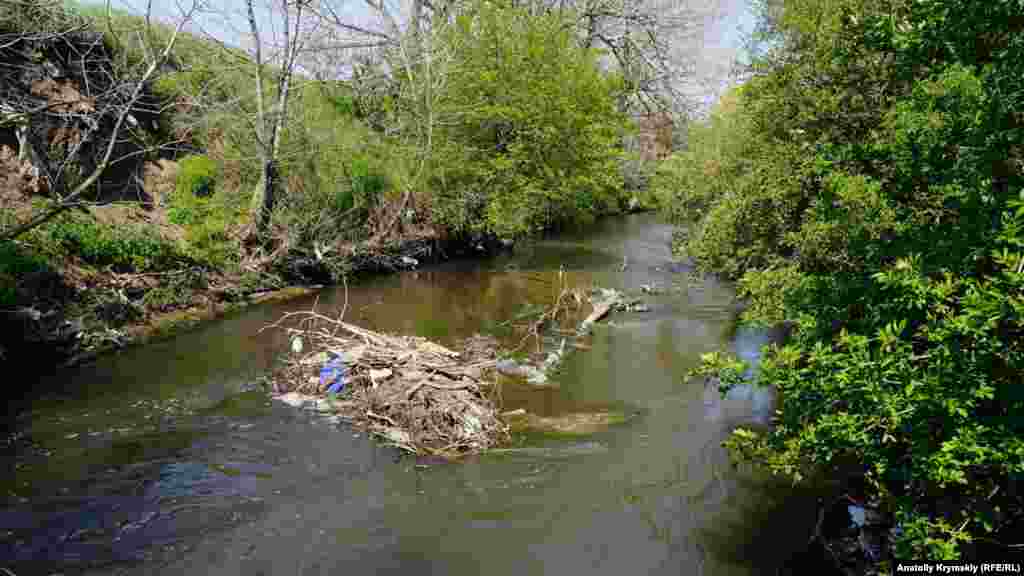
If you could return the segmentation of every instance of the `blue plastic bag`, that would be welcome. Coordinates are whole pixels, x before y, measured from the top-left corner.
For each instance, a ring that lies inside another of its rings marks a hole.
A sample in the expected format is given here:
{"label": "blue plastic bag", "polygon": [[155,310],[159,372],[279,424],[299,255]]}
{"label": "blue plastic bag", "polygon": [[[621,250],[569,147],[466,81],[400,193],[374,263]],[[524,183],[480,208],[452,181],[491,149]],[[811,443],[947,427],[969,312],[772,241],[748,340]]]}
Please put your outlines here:
{"label": "blue plastic bag", "polygon": [[326,392],[330,394],[338,394],[343,390],[346,383],[347,367],[342,356],[334,355],[322,368],[320,374],[320,383],[321,387],[327,386]]}

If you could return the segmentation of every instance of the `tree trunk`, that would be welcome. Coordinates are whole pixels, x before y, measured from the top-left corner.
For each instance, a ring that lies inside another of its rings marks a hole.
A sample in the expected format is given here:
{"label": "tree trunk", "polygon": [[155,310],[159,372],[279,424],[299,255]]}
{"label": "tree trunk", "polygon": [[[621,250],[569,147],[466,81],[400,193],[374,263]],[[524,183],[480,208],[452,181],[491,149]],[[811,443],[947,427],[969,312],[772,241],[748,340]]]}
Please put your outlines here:
{"label": "tree trunk", "polygon": [[269,227],[270,218],[276,197],[278,174],[277,161],[273,158],[264,160],[260,184],[254,193],[252,201],[252,209],[255,221],[256,234],[260,237],[264,237]]}

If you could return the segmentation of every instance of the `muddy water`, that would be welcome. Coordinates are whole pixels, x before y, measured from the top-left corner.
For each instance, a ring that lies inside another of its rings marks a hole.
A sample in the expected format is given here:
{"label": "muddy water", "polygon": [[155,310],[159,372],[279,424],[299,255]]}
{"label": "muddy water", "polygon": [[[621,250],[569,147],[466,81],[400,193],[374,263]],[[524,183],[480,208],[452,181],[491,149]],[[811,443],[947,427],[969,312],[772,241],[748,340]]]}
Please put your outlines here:
{"label": "muddy water", "polygon": [[732,469],[719,443],[738,423],[766,423],[773,407],[769,392],[738,388],[725,400],[682,377],[703,353],[726,345],[753,359],[767,334],[734,329],[735,297],[730,287],[710,280],[689,281],[686,269],[669,261],[670,228],[648,214],[605,220],[585,230],[565,233],[490,260],[450,262],[440,267],[377,278],[318,296],[320,310],[346,309],[348,319],[379,330],[419,334],[449,344],[481,330],[516,340],[508,322],[528,306],[550,302],[559,289],[559,267],[566,283],[636,291],[651,283],[670,290],[645,299],[651,311],[617,315],[595,329],[585,348],[570,353],[556,378],[559,387],[539,390],[509,381],[501,387],[505,406],[548,416],[610,408],[632,415],[627,422],[581,439],[530,434],[516,439],[520,448],[448,465],[405,458],[351,429],[269,399],[258,380],[285,344],[279,331],[258,331],[285,311],[310,307],[312,299],[253,309],[159,344],[130,350],[77,370],[47,375],[35,383],[31,400],[11,399],[2,456],[11,468],[0,480],[0,565],[19,574],[481,574],[769,574],[807,539],[814,500],[749,469]]}

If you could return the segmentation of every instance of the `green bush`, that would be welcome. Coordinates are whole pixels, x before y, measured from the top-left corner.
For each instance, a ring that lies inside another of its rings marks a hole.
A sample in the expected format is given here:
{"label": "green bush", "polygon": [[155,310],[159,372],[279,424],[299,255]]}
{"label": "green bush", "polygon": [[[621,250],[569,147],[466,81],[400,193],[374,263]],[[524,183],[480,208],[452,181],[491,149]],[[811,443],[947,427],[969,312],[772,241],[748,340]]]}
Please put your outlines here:
{"label": "green bush", "polygon": [[74,11],[62,2],[5,2],[0,7],[0,31],[15,33],[23,33],[27,32],[32,34],[63,33],[70,28],[81,24],[81,20]]}
{"label": "green bush", "polygon": [[[734,453],[798,480],[852,459],[903,529],[895,544],[898,558],[952,559],[977,553],[981,542],[1003,551],[1024,531],[1024,430],[1021,379],[1024,367],[1024,147],[1020,110],[1024,100],[1024,38],[1018,33],[1019,3],[1008,0],[892,3],[888,2],[781,0],[764,19],[768,49],[756,58],[753,78],[736,94],[736,106],[694,133],[690,148],[658,176],[661,195],[675,204],[674,216],[690,230],[682,248],[706,270],[739,278],[740,293],[751,300],[747,321],[795,323],[791,341],[766,351],[758,382],[779,390],[779,416],[769,431],[738,430],[727,443]],[[719,375],[724,390],[742,381],[743,366],[722,356],[708,355],[697,373]]]}
{"label": "green bush", "polygon": [[25,275],[44,270],[49,268],[48,262],[43,257],[25,250],[12,242],[0,242],[0,308],[7,308],[15,306],[18,302],[19,296],[17,288],[19,279]]}
{"label": "green bush", "polygon": [[190,301],[191,297],[191,293],[169,286],[159,286],[150,290],[143,296],[142,301],[146,308],[153,311],[165,311],[187,305]]}
{"label": "green bush", "polygon": [[218,164],[206,155],[190,155],[180,160],[176,183],[175,194],[182,196],[188,196],[207,197],[211,195],[218,176]]}
{"label": "green bush", "polygon": [[197,290],[206,290],[209,286],[209,279],[207,270],[200,267],[192,267],[167,275],[162,284],[147,291],[141,300],[146,309],[153,311],[165,311],[189,306],[194,302],[193,297]]}
{"label": "green bush", "polygon": [[357,158],[352,161],[351,168],[351,193],[355,202],[365,206],[371,206],[377,203],[380,195],[387,187],[387,179],[383,174],[371,171],[370,162],[364,158]]}
{"label": "green bush", "polygon": [[239,253],[237,244],[231,240],[229,233],[230,223],[228,216],[222,212],[216,213],[211,212],[205,218],[186,227],[187,250],[191,257],[198,261],[216,268],[222,268],[232,261],[237,259]]}
{"label": "green bush", "polygon": [[47,269],[49,266],[45,258],[27,251],[12,242],[9,241],[5,242],[0,242],[0,274],[12,276],[19,276]]}
{"label": "green bush", "polygon": [[187,254],[198,261],[218,268],[237,258],[238,245],[230,238],[231,225],[240,217],[238,203],[240,195],[225,191],[212,192],[219,174],[219,166],[206,155],[192,155],[181,160],[175,191],[170,200],[167,212],[170,221],[185,228]]}
{"label": "green bush", "polygon": [[167,212],[168,218],[171,222],[185,226],[193,226],[198,225],[208,218],[213,210],[211,197],[218,173],[217,164],[206,155],[192,155],[184,158],[180,161],[175,190],[171,197]]}
{"label": "green bush", "polygon": [[120,271],[141,271],[167,269],[185,259],[176,246],[143,227],[113,227],[101,225],[89,216],[67,213],[56,218],[45,226],[43,233],[47,240],[68,253],[77,255],[90,264],[101,266],[111,266]]}
{"label": "green bush", "polygon": [[[595,51],[580,48],[562,17],[555,13],[536,15],[525,9],[482,2],[458,17],[455,25],[444,30],[435,41],[450,50],[455,57],[429,113],[438,120],[431,152],[429,186],[434,193],[431,206],[435,223],[455,232],[483,231],[506,235],[531,233],[563,223],[617,210],[624,202],[621,133],[629,127],[626,118],[617,108],[617,98],[624,88],[620,76],[601,72]],[[418,101],[399,102],[399,114],[422,114]]]}

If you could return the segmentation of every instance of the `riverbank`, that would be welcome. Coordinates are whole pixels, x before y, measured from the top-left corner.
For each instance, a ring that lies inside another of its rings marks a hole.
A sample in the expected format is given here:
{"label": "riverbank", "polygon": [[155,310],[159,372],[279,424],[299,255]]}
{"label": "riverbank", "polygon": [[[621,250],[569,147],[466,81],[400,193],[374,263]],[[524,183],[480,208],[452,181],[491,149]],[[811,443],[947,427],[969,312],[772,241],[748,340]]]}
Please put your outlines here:
{"label": "riverbank", "polygon": [[[566,98],[543,102],[521,94],[519,123],[497,142],[477,142],[477,120],[422,144],[419,119],[391,113],[417,107],[383,105],[360,79],[326,82],[296,74],[295,89],[277,95],[285,113],[281,158],[259,149],[260,131],[250,120],[263,106],[258,70],[266,66],[206,35],[197,36],[140,15],[81,6],[74,2],[0,11],[2,82],[10,88],[0,101],[0,273],[0,362],[39,367],[79,362],[114,349],[157,338],[250,304],[254,294],[273,293],[289,286],[327,285],[358,274],[412,268],[456,253],[483,254],[502,247],[498,238],[520,237],[601,216],[639,210],[655,200],[643,190],[651,164],[668,150],[669,125],[635,127],[614,105],[619,96],[584,60],[565,59],[576,67],[550,69],[551,86],[576,86]],[[525,151],[541,145],[535,124],[554,142],[574,142],[558,157]],[[636,147],[660,151],[636,162],[625,151]],[[459,90],[452,93],[453,102],[490,90]],[[266,195],[261,209],[254,213],[253,191]],[[150,60],[161,40],[168,42],[159,61]],[[279,174],[263,188],[265,168]],[[644,138],[634,146],[628,141],[636,128]],[[133,94],[129,99],[104,100],[123,91]],[[80,63],[81,54],[90,54],[91,67]],[[592,104],[564,106],[581,97]],[[520,47],[507,45],[509,53],[524,54]],[[575,126],[585,124],[593,129],[581,134]],[[509,152],[524,156],[509,164]]]}
{"label": "riverbank", "polygon": [[73,255],[17,279],[20,296],[17,305],[0,310],[0,364],[38,370],[53,366],[70,367],[127,347],[159,341],[253,305],[284,301],[305,296],[342,280],[335,275],[339,269],[349,280],[437,263],[451,258],[486,256],[511,247],[492,238],[470,238],[445,241],[435,237],[422,235],[381,243],[350,245],[344,254],[334,256],[330,262],[289,253],[265,270],[240,269],[232,271],[199,266],[149,273],[115,273],[109,267],[103,271]]}

